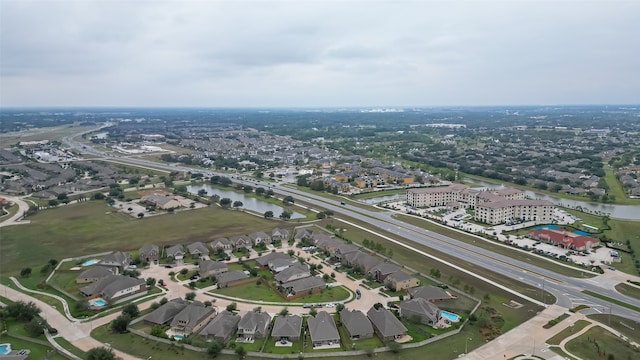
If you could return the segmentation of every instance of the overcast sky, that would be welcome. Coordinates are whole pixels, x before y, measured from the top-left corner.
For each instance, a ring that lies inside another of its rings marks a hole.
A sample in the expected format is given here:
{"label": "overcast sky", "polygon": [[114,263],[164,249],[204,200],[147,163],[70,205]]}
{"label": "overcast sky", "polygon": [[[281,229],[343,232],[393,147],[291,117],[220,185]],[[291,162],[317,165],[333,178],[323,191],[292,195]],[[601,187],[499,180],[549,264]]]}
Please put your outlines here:
{"label": "overcast sky", "polygon": [[544,1],[311,1],[301,0],[279,1],[88,1],[74,0],[60,1],[0,0],[0,102],[1,106],[153,106],[268,107],[395,106],[561,104],[627,104],[640,102],[640,1]]}

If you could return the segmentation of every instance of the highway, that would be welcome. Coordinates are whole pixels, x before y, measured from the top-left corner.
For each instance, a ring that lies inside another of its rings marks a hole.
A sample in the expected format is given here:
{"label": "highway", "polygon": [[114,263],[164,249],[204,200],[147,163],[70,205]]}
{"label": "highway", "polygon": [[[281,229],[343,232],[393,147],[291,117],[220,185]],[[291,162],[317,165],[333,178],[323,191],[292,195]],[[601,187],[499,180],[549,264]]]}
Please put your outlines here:
{"label": "highway", "polygon": [[[457,264],[468,264],[484,268],[540,289],[539,294],[519,294],[512,290],[513,294],[526,298],[541,298],[543,288],[557,297],[557,305],[568,308],[581,304],[588,304],[597,312],[622,316],[640,322],[640,313],[582,293],[581,290],[589,290],[620,301],[640,307],[640,300],[620,294],[613,287],[618,281],[613,282],[604,275],[600,275],[593,278],[583,279],[570,277],[550,271],[539,265],[521,261],[439,234],[418,227],[392,218],[393,211],[372,211],[351,206],[344,206],[333,200],[289,187],[272,186],[273,192],[285,196],[290,195],[297,199],[334,212],[336,216],[343,215],[369,224],[372,231],[381,230],[394,234],[393,238],[409,245],[413,242],[456,257],[460,260]],[[179,171],[201,173],[206,176],[218,175],[229,177],[229,174],[181,166],[174,166],[134,157],[112,156],[101,152],[92,147],[78,142],[72,139],[80,134],[63,139],[66,144],[80,152],[98,156],[106,160],[170,171]],[[255,186],[257,180],[239,179],[236,175],[234,182]],[[539,264],[544,264],[544,260],[540,260]]]}

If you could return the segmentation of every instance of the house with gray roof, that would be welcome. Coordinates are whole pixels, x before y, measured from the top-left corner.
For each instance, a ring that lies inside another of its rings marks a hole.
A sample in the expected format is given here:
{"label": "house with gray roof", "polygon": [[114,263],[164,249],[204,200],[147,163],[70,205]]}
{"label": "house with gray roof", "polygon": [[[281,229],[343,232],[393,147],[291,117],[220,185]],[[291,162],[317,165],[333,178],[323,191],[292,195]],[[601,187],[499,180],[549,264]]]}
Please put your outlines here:
{"label": "house with gray roof", "polygon": [[345,255],[356,252],[360,249],[356,246],[351,244],[345,244],[343,243],[335,248],[332,253],[332,255],[341,260],[345,257]]}
{"label": "house with gray roof", "polygon": [[153,193],[145,196],[141,197],[140,202],[154,206],[160,209],[166,210],[168,209],[181,207],[180,203],[176,197],[169,195],[165,195]]}
{"label": "house with gray roof", "polygon": [[397,271],[401,271],[401,267],[392,263],[386,262],[379,264],[375,266],[367,272],[370,274],[379,282],[383,282],[387,276]]}
{"label": "house with gray roof", "polygon": [[159,248],[157,245],[151,244],[145,244],[140,248],[138,252],[138,256],[141,261],[149,263],[159,259],[160,254],[159,252]]}
{"label": "house with gray roof", "polygon": [[268,264],[269,270],[273,272],[274,273],[278,273],[284,270],[297,263],[299,263],[299,261],[291,257],[287,258],[278,258],[271,260]]}
{"label": "house with gray roof", "polygon": [[272,339],[276,341],[296,341],[300,339],[300,335],[302,327],[302,318],[297,315],[288,315],[286,316],[280,316],[276,317],[273,327],[271,335]]}
{"label": "house with gray roof", "polygon": [[272,241],[288,241],[289,237],[289,231],[286,229],[274,228],[271,233],[271,237]]}
{"label": "house with gray roof", "polygon": [[210,321],[200,330],[198,334],[208,340],[217,340],[224,344],[228,341],[232,335],[236,332],[237,326],[241,318],[241,317],[225,310],[221,312]]}
{"label": "house with gray roof", "polygon": [[311,276],[309,266],[305,264],[296,263],[275,275],[274,278],[277,282],[279,284],[287,283],[296,280],[305,278]]}
{"label": "house with gray roof", "polygon": [[238,324],[237,337],[237,341],[250,342],[257,338],[263,338],[267,336],[271,319],[270,314],[263,312],[250,311],[244,315]]}
{"label": "house with gray roof", "polygon": [[228,265],[221,261],[205,260],[198,263],[200,277],[205,277],[214,276],[216,277],[223,273],[228,271]]}
{"label": "house with gray roof", "polygon": [[249,279],[249,275],[247,275],[244,271],[238,270],[232,270],[234,271],[225,272],[220,274],[216,276],[217,284],[218,288],[222,288],[235,285],[235,284],[244,280]]}
{"label": "house with gray roof", "polygon": [[253,233],[248,236],[251,240],[253,245],[255,246],[261,243],[271,244],[271,237],[264,232],[263,231],[259,231]]}
{"label": "house with gray roof", "polygon": [[233,249],[233,244],[226,238],[220,238],[213,240],[210,244],[211,248],[215,251],[219,249],[223,249],[225,251],[229,251]]}
{"label": "house with gray roof", "polygon": [[419,279],[402,271],[396,271],[386,277],[384,282],[387,287],[396,291],[405,290],[418,286],[420,283]]}
{"label": "house with gray roof", "polygon": [[201,242],[195,242],[188,245],[187,244],[187,248],[191,257],[196,257],[200,258],[204,256],[208,256],[209,255],[209,251],[208,246]]}
{"label": "house with gray roof", "polygon": [[325,288],[326,284],[322,278],[314,276],[310,276],[310,277],[299,279],[289,282],[282,284],[278,287],[288,294],[292,296],[304,292],[313,292]]}
{"label": "house with gray roof", "polygon": [[267,267],[270,261],[277,259],[290,259],[291,257],[287,254],[280,252],[271,252],[269,253],[264,255],[256,259],[256,263],[261,267]]}
{"label": "house with gray roof", "polygon": [[333,254],[336,248],[344,244],[345,243],[341,241],[334,238],[329,237],[325,235],[321,235],[323,236],[318,236],[314,237],[315,241],[315,246],[324,251],[331,253],[329,254]]}
{"label": "house with gray roof", "polygon": [[404,301],[399,304],[400,311],[400,316],[409,320],[419,319],[421,323],[435,327],[441,317],[441,311],[436,305],[422,298],[416,298],[410,300]]}
{"label": "house with gray roof", "polygon": [[340,346],[340,336],[332,316],[325,311],[319,311],[316,316],[310,316],[307,320],[308,327],[311,340],[313,347],[335,345]]}
{"label": "house with gray roof", "polygon": [[375,257],[367,254],[361,251],[353,251],[355,252],[350,252],[342,256],[341,262],[349,265],[353,267],[357,267],[365,274],[375,267],[382,263],[382,261]]}
{"label": "house with gray roof", "polygon": [[119,275],[110,275],[79,289],[81,293],[90,298],[101,297],[109,303],[114,303],[121,299],[129,297],[133,295],[147,291],[146,282],[144,279],[139,279],[127,276]]}
{"label": "house with gray roof", "polygon": [[76,283],[79,284],[93,283],[103,278],[108,276],[113,275],[117,272],[117,268],[106,267],[98,266],[91,266],[85,270],[76,277]]}
{"label": "house with gray roof", "polygon": [[400,320],[399,320],[387,309],[381,307],[377,310],[373,307],[366,313],[373,326],[375,332],[380,339],[385,342],[398,339],[407,334],[407,330]]}
{"label": "house with gray roof", "polygon": [[365,339],[368,338],[373,337],[374,332],[373,327],[370,321],[364,313],[358,310],[352,310],[344,309],[339,313],[341,322],[348,334],[351,340]]}
{"label": "house with gray roof", "polygon": [[121,268],[125,268],[129,266],[129,265],[133,263],[133,259],[131,254],[124,252],[116,251],[104,257],[98,264],[102,266],[109,266]]}
{"label": "house with gray roof", "polygon": [[412,299],[418,298],[422,298],[433,303],[436,302],[448,300],[456,298],[443,289],[439,287],[430,285],[418,287],[408,289],[408,293]]}
{"label": "house with gray roof", "polygon": [[215,316],[216,312],[215,308],[209,307],[205,307],[201,302],[193,302],[187,306],[177,314],[173,318],[170,324],[172,331],[179,334],[188,334],[197,332]]}
{"label": "house with gray roof", "polygon": [[183,245],[179,244],[171,246],[170,247],[166,249],[166,255],[168,258],[172,258],[176,260],[181,260],[183,259],[185,254],[184,247]]}
{"label": "house with gray roof", "polygon": [[252,245],[252,240],[247,237],[243,236],[240,236],[230,239],[230,241],[235,249],[246,248],[250,248]]}
{"label": "house with gray roof", "polygon": [[297,241],[299,241],[303,239],[311,239],[313,235],[314,231],[308,228],[304,228],[306,229],[301,229],[296,231],[294,238]]}
{"label": "house with gray roof", "polygon": [[146,315],[143,319],[145,323],[153,325],[164,325],[168,324],[175,316],[187,307],[187,305],[182,298],[177,298],[171,300],[157,308],[157,309]]}

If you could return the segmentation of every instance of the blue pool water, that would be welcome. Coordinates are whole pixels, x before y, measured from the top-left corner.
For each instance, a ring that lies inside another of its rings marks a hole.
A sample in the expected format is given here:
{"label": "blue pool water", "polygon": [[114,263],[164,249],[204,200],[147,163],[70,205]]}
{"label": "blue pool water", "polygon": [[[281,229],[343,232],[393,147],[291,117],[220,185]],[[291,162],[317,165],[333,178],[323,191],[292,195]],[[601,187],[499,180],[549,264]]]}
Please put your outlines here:
{"label": "blue pool water", "polygon": [[447,318],[448,319],[452,322],[458,322],[460,318],[457,314],[448,312],[446,311],[441,311],[441,314],[442,316]]}
{"label": "blue pool water", "polygon": [[107,304],[105,300],[100,298],[96,298],[89,301],[90,304],[95,307],[102,307],[106,305]]}
{"label": "blue pool water", "polygon": [[7,354],[11,352],[11,348],[10,344],[6,343],[4,344],[0,344],[0,355],[3,355]]}
{"label": "blue pool water", "polygon": [[579,230],[575,230],[574,233],[579,235],[588,236],[589,234],[589,233],[582,231]]}
{"label": "blue pool water", "polygon": [[95,264],[99,262],[99,260],[95,259],[91,259],[86,261],[81,264],[83,266],[89,266]]}
{"label": "blue pool water", "polygon": [[183,335],[175,335],[172,337],[176,340],[181,340],[183,339]]}
{"label": "blue pool water", "polygon": [[559,227],[558,225],[548,224],[547,225],[543,225],[537,226],[534,228],[535,230],[548,229],[553,229],[551,230],[559,229]]}

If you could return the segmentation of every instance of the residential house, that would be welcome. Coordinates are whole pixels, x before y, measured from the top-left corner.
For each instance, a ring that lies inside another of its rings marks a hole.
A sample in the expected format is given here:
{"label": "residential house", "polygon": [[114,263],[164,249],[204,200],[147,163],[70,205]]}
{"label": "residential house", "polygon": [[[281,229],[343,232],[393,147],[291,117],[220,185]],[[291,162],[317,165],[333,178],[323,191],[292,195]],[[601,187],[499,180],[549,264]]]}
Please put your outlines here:
{"label": "residential house", "polygon": [[120,275],[110,275],[99,279],[99,280],[79,289],[82,294],[90,298],[102,297],[105,300],[110,303],[114,303],[121,299],[129,297],[133,295],[147,291],[146,280]]}
{"label": "residential house", "polygon": [[129,266],[129,265],[133,263],[133,259],[131,254],[124,252],[116,251],[104,257],[98,264],[102,266],[108,266],[112,267],[125,268]]}
{"label": "residential house", "polygon": [[76,277],[76,283],[79,284],[92,283],[97,281],[103,278],[114,274],[114,269],[109,267],[96,266],[92,266],[85,270]]}
{"label": "residential house", "polygon": [[292,296],[300,293],[311,292],[315,292],[326,287],[326,285],[323,279],[315,276],[299,279],[280,285],[280,288],[284,290],[287,294]]}
{"label": "residential house", "polygon": [[408,289],[408,293],[412,299],[418,298],[422,298],[433,303],[436,302],[448,300],[456,298],[443,289],[442,288],[430,285],[426,285],[428,286],[424,286],[413,288]]}
{"label": "residential house", "polygon": [[271,239],[269,235],[268,236],[265,232],[259,231],[253,233],[249,235],[250,240],[251,239],[253,246],[255,246],[261,243],[263,243],[267,244],[271,243]]}
{"label": "residential house", "polygon": [[439,308],[431,302],[422,298],[415,298],[410,300],[404,301],[399,304],[400,311],[399,309],[400,316],[408,320],[420,319],[421,323],[435,327],[441,318],[441,313]]}
{"label": "residential house", "polygon": [[277,258],[270,261],[269,260],[268,266],[269,270],[273,272],[274,273],[278,273],[286,269],[295,264],[299,263],[299,261],[293,258],[289,257],[290,258]]}
{"label": "residential house", "polygon": [[314,233],[313,230],[309,229],[310,228],[307,228],[303,229],[297,230],[294,236],[295,242],[299,242],[304,239],[310,239],[312,238]]}
{"label": "residential house", "polygon": [[311,276],[310,270],[308,265],[304,264],[297,263],[280,272],[275,275],[274,279],[280,284],[286,283]]}
{"label": "residential house", "polygon": [[413,287],[420,285],[419,280],[415,277],[408,274],[402,271],[397,271],[388,275],[384,282],[387,287],[391,289],[395,289],[395,291],[406,290]]}
{"label": "residential house", "polygon": [[283,241],[288,241],[289,237],[289,231],[286,229],[274,228],[271,233],[271,237],[272,241],[280,241],[285,242]]}
{"label": "residential house", "polygon": [[179,261],[183,260],[185,254],[183,245],[179,244],[171,246],[170,247],[166,249],[166,255],[168,258],[172,258],[177,261]]}
{"label": "residential house", "polygon": [[377,311],[374,306],[367,311],[367,316],[371,322],[378,337],[384,342],[401,338],[407,334],[407,330],[400,320],[399,320],[387,309],[380,307]]}
{"label": "residential house", "polygon": [[374,332],[373,327],[370,321],[364,313],[358,310],[353,310],[343,309],[340,313],[340,318],[341,322],[348,334],[351,340],[365,339],[373,336]]}
{"label": "residential house", "polygon": [[389,275],[397,271],[401,271],[401,267],[392,263],[385,262],[379,264],[375,266],[370,270],[367,273],[372,275],[378,282],[383,282],[387,277]]}
{"label": "residential house", "polygon": [[325,311],[319,311],[316,316],[310,316],[307,320],[308,327],[311,340],[313,347],[323,346],[340,345],[340,336],[332,316]]}
{"label": "residential house", "polygon": [[276,317],[271,334],[272,339],[276,341],[291,341],[291,342],[299,340],[302,327],[302,318],[297,315],[289,315],[285,316],[280,316]]}
{"label": "residential house", "polygon": [[375,257],[367,254],[361,251],[354,251],[356,252],[351,252],[345,255],[341,258],[342,263],[350,265],[354,268],[358,268],[363,274],[367,274],[369,272],[375,267],[382,263],[382,261]]}
{"label": "residential house", "polygon": [[356,252],[360,249],[354,245],[351,244],[347,244],[343,243],[335,248],[331,251],[330,251],[333,256],[340,260],[348,254],[351,254]]}
{"label": "residential house", "polygon": [[146,195],[140,198],[140,202],[156,207],[156,208],[165,210],[178,208],[182,206],[175,196],[169,195],[164,195],[153,193],[155,194]]}
{"label": "residential house", "polygon": [[252,245],[252,240],[247,237],[243,236],[240,236],[230,239],[230,241],[235,249],[246,248],[250,248]]}
{"label": "residential house", "polygon": [[144,322],[151,325],[166,325],[179,313],[187,307],[187,305],[182,298],[177,298],[169,301],[159,307],[155,310],[145,316],[143,319]]}
{"label": "residential house", "polygon": [[217,284],[218,288],[222,288],[231,286],[244,282],[243,280],[249,279],[249,275],[247,275],[244,271],[238,270],[232,270],[234,271],[225,272],[220,274],[216,276]]}
{"label": "residential house", "polygon": [[315,246],[320,249],[329,253],[330,254],[334,254],[336,249],[340,246],[345,244],[344,242],[331,237],[327,236],[323,234],[319,234],[314,237]]}
{"label": "residential house", "polygon": [[145,244],[139,249],[138,254],[139,259],[144,262],[150,263],[158,260],[160,255],[158,246],[153,244]]}
{"label": "residential house", "polygon": [[207,246],[203,243],[201,242],[195,242],[186,246],[192,258],[201,258],[209,255],[209,250]]}
{"label": "residential house", "polygon": [[220,238],[213,240],[210,244],[211,248],[215,251],[219,249],[221,249],[226,252],[227,251],[231,251],[233,248],[233,244],[226,238]]}
{"label": "residential house", "polygon": [[250,311],[244,315],[238,324],[237,337],[239,341],[249,342],[257,338],[263,338],[267,336],[271,319],[270,315],[265,312]]}
{"label": "residential house", "polygon": [[277,259],[291,259],[291,257],[287,254],[279,252],[271,252],[267,254],[257,258],[255,262],[259,265],[258,266],[263,268],[267,267],[270,261]]}
{"label": "residential house", "polygon": [[179,334],[185,334],[196,333],[211,319],[217,314],[215,308],[209,307],[205,307],[201,302],[193,302],[187,306],[177,314],[173,318],[170,324],[172,331]]}
{"label": "residential house", "polygon": [[235,333],[241,317],[225,310],[221,312],[210,321],[200,330],[198,334],[208,340],[217,340],[224,344],[229,340],[231,336]]}
{"label": "residential house", "polygon": [[200,262],[199,263],[199,273],[201,277],[207,277],[212,276],[216,277],[223,273],[228,271],[228,266],[225,262],[209,260],[205,260]]}

